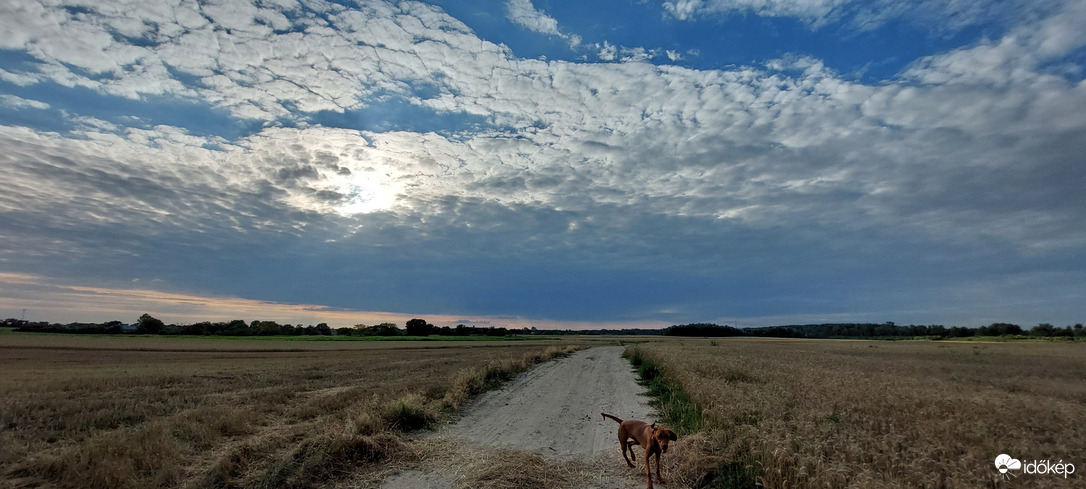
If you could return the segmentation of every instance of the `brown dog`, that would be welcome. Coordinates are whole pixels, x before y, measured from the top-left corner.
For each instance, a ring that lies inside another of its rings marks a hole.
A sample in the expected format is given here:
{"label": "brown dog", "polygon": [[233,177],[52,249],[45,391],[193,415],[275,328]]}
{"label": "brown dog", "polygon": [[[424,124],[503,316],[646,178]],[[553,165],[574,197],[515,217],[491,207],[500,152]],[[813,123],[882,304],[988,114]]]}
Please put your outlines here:
{"label": "brown dog", "polygon": [[[609,418],[619,423],[618,436],[623,456],[629,466],[634,467],[631,459],[636,460],[632,446],[637,445],[644,447],[645,472],[647,480],[647,488],[652,489],[653,485],[651,475],[649,460],[651,456],[656,455],[656,473],[658,482],[662,484],[666,483],[660,474],[660,456],[668,450],[669,441],[677,441],[677,436],[674,431],[666,428],[659,428],[639,420],[623,420],[605,413],[600,414],[605,418]],[[627,449],[630,453],[627,459]]]}

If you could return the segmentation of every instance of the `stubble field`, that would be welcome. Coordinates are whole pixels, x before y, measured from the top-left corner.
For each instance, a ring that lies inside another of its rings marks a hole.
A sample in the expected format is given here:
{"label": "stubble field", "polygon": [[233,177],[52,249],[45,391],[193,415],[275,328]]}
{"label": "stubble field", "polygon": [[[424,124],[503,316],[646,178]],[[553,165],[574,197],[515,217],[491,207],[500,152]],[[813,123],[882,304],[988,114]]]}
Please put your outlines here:
{"label": "stubble field", "polygon": [[[710,483],[720,487],[761,485],[767,488],[922,487],[1081,487],[1086,466],[1086,351],[1082,343],[1017,342],[987,343],[729,339],[656,343],[634,346],[627,352],[689,396],[692,405],[674,404],[661,409],[700,411],[701,416],[688,423],[693,434],[680,441],[674,477],[687,487]],[[1065,478],[1057,474],[1025,474],[1019,469],[1003,477],[993,463],[999,454],[1008,454],[1026,464],[1038,459],[1075,464],[1077,473]],[[684,412],[672,412],[672,419],[683,419]]]}
{"label": "stubble field", "polygon": [[434,423],[469,397],[535,363],[572,350],[566,342],[467,342],[371,343],[198,340],[147,338],[92,338],[4,335],[0,340],[0,487],[148,488],[155,487],[330,487],[361,478],[373,467],[418,457],[402,434]]}

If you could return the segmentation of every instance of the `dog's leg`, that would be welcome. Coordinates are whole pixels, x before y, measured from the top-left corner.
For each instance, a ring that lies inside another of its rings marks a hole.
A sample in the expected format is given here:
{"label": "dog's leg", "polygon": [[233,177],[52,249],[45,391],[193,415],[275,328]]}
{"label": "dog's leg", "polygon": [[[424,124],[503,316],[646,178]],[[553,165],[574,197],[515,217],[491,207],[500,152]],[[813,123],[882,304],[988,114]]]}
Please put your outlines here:
{"label": "dog's leg", "polygon": [[661,456],[660,452],[655,454],[656,458],[656,470],[657,478],[658,482],[662,484],[666,484],[666,481],[662,478],[661,474],[660,463]]}
{"label": "dog's leg", "polygon": [[647,489],[653,489],[653,484],[651,475],[650,462],[649,463],[650,456],[650,452],[648,448],[646,448],[644,456],[645,471],[647,482]]}
{"label": "dog's leg", "polygon": [[631,461],[627,456],[627,449],[629,450],[631,458],[634,454],[633,451],[632,446],[628,445],[626,440],[620,440],[620,449],[622,453],[625,460],[629,467],[634,467],[634,465]]}

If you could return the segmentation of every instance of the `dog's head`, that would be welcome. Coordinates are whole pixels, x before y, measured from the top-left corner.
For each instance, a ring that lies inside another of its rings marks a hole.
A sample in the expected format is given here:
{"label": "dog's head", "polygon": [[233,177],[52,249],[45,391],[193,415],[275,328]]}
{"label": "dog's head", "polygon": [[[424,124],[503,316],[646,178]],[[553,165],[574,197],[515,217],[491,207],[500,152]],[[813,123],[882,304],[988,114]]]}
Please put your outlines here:
{"label": "dog's head", "polygon": [[653,433],[652,437],[659,446],[661,453],[666,453],[668,449],[669,441],[677,441],[677,436],[675,432],[667,428],[657,427],[654,422],[651,426]]}

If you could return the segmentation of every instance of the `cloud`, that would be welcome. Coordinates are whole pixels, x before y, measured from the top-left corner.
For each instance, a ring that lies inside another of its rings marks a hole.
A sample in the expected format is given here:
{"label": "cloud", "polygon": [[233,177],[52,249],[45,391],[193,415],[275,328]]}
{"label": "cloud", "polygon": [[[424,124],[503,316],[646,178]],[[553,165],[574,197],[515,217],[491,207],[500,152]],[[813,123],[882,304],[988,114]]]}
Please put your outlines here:
{"label": "cloud", "polygon": [[507,0],[506,5],[509,20],[531,31],[559,37],[568,41],[571,48],[576,48],[581,42],[580,36],[561,32],[557,20],[549,16],[541,10],[535,8],[530,0]]}
{"label": "cloud", "polygon": [[1052,69],[1052,64],[1086,45],[1086,34],[1077,26],[1086,21],[1086,7],[1080,3],[1072,3],[1055,14],[1026,22],[1013,28],[1003,37],[997,40],[984,40],[974,45],[935,55],[925,57],[917,61],[903,73],[905,77],[921,83],[933,85],[961,84],[978,84],[1000,87],[1027,87],[1032,84],[1062,83],[1066,74]]}
{"label": "cloud", "polygon": [[614,61],[617,57],[618,50],[617,47],[610,44],[605,40],[602,45],[596,45],[599,50],[597,54],[600,60],[607,61]]}
{"label": "cloud", "polygon": [[9,107],[17,109],[37,109],[42,110],[47,109],[51,106],[47,103],[36,100],[32,100],[12,95],[2,94],[4,95],[0,95],[0,103]]}
{"label": "cloud", "polygon": [[519,25],[535,32],[552,35],[561,36],[557,21],[540,10],[536,9],[532,4],[531,0],[509,0],[506,4],[508,15],[510,20]]}
{"label": "cloud", "polygon": [[[408,3],[399,8],[371,1],[355,9],[318,2],[308,2],[278,11],[270,5],[229,2],[204,5],[186,4],[171,8],[151,1],[89,6],[77,11],[32,4],[7,9],[3,23],[6,35],[0,47],[24,50],[37,60],[34,71],[7,74],[26,82],[32,79],[53,81],[65,86],[78,86],[133,99],[148,95],[164,95],[207,101],[230,110],[236,117],[265,120],[295,116],[296,111],[308,113],[365,106],[369,98],[385,92],[410,96],[412,80],[430,80],[431,71],[417,55],[419,46],[457,45],[470,35],[467,27],[427,6]],[[426,25],[409,19],[426,19]]]}
{"label": "cloud", "polygon": [[[135,162],[159,157],[169,147],[190,158],[170,171],[192,171],[181,187],[214,187],[199,175],[230,172],[225,181],[239,189],[263,188],[264,205],[283,205],[294,212],[352,215],[357,211],[410,213],[450,196],[510,205],[534,205],[591,212],[600,206],[628,205],[667,215],[720,218],[753,226],[800,222],[814,215],[824,225],[856,226],[918,225],[915,202],[900,192],[954,192],[937,185],[951,169],[940,166],[948,155],[960,155],[963,161],[989,161],[988,168],[956,169],[977,184],[957,191],[984,192],[987,184],[1011,185],[978,173],[1030,153],[1033,145],[1012,136],[1031,123],[1043,139],[1053,113],[1063,113],[1063,124],[1072,132],[1082,125],[1077,113],[1061,111],[1054,101],[1081,98],[1080,90],[1049,76],[1034,77],[1036,62],[999,77],[1017,56],[990,56],[988,51],[1027,52],[1014,38],[921,61],[907,75],[925,84],[868,86],[843,79],[812,58],[784,58],[753,66],[707,72],[630,62],[619,66],[516,60],[498,46],[470,41],[405,21],[388,22],[396,11],[375,9],[364,20],[350,11],[336,14],[348,32],[360,27],[386,26],[385,46],[355,45],[350,52],[362,54],[383,50],[362,72],[379,70],[382,78],[411,81],[424,77],[440,80],[434,96],[411,101],[436,111],[483,114],[502,130],[478,130],[462,136],[304,128],[269,128],[214,152],[203,148],[213,142],[166,127],[126,131],[123,145],[103,134],[87,132],[89,139],[109,141],[110,150],[78,142],[79,151],[101,154],[109,174],[154,171]],[[933,196],[925,202],[948,204],[939,222],[953,221],[952,229],[968,229],[978,210],[957,211],[958,199]],[[299,85],[321,77],[284,68],[268,85]],[[262,13],[244,10],[215,13],[237,29],[257,29],[261,24],[239,20],[242,13],[255,19]],[[982,92],[952,89],[953,76],[976,83],[998,80],[1005,87]],[[601,57],[643,59],[650,54],[621,50],[605,43]],[[1056,144],[1050,158],[1030,166],[1057,165],[1063,154]],[[288,97],[295,111],[306,112],[306,96]],[[981,141],[1006,140],[995,156]],[[859,206],[838,209],[841,197],[853,195]],[[170,212],[167,217],[146,216],[148,222],[181,219],[181,213]],[[923,225],[919,228],[937,239],[948,231]],[[140,205],[128,204],[128,210],[111,216],[138,216]],[[224,66],[249,67],[261,60],[235,60]],[[84,187],[93,180],[84,174],[72,179]],[[415,41],[443,36],[456,42]],[[327,39],[319,30],[305,43]],[[430,24],[456,25],[439,16]],[[968,68],[995,58],[992,67]],[[229,98],[229,82],[217,93]],[[145,181],[158,183],[163,176],[152,174]],[[1039,47],[1047,42],[1039,38],[1028,42]],[[163,184],[161,194],[177,191]],[[106,179],[103,188],[119,188]],[[63,198],[63,206],[81,207]]]}

